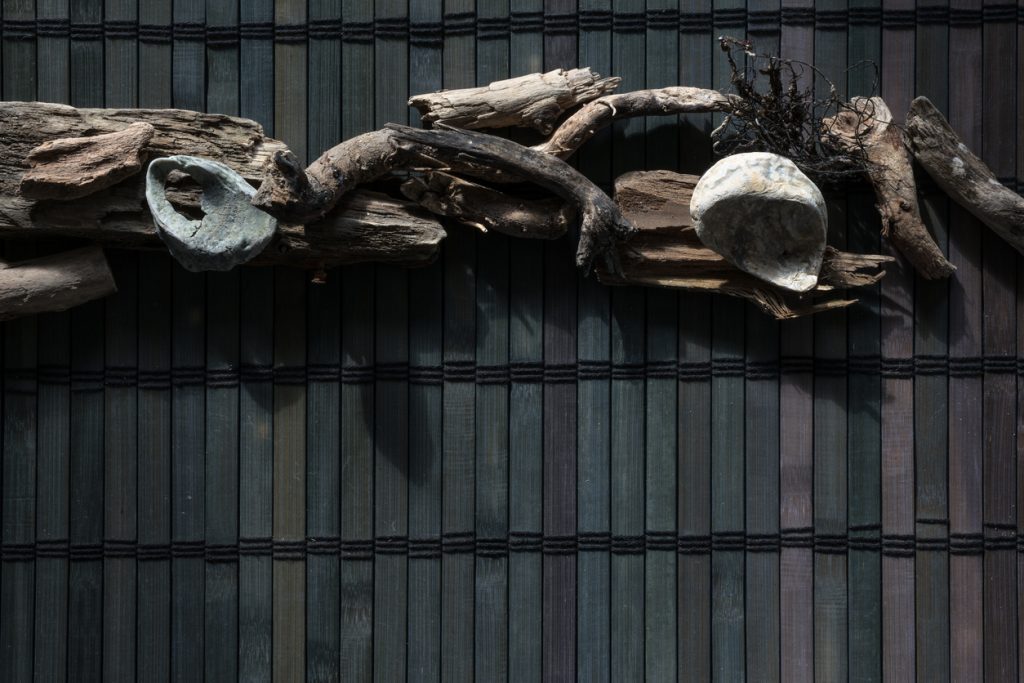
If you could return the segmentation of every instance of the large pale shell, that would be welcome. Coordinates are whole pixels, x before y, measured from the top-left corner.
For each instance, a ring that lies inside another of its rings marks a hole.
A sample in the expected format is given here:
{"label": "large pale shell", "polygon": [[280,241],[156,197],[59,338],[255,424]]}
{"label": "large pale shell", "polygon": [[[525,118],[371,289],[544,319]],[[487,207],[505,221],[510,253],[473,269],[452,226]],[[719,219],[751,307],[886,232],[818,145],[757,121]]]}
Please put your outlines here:
{"label": "large pale shell", "polygon": [[696,232],[703,243],[742,270],[785,289],[803,293],[816,286],[826,244],[827,212],[823,196],[818,188],[791,160],[775,154],[758,152],[732,155],[717,162],[700,178],[693,191],[690,208]]}
{"label": "large pale shell", "polygon": [[[187,269],[193,271],[225,271],[248,261],[260,253],[272,239],[277,226],[276,219],[250,204],[256,190],[240,175],[224,164],[203,158],[180,155],[155,159],[148,167],[146,182],[146,198],[160,237],[172,255]],[[192,177],[202,188],[201,208],[205,216],[200,220],[192,220],[178,212],[166,198],[166,182],[171,171],[179,171]]]}

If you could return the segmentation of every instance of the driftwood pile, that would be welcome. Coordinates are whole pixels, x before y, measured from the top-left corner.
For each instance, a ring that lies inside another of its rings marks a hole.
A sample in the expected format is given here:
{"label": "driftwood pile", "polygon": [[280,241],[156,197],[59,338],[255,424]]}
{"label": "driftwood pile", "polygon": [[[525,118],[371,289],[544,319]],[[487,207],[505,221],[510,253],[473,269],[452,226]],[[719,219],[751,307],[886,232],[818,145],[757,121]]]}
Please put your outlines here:
{"label": "driftwood pile", "polygon": [[[850,305],[842,290],[876,284],[889,257],[827,250],[817,288],[798,297],[737,269],[697,239],[689,213],[690,194],[698,178],[664,171],[627,174],[616,181],[614,200],[564,161],[600,129],[624,117],[731,111],[736,96],[684,86],[609,95],[620,81],[577,68],[527,76],[478,88],[420,95],[411,99],[432,130],[393,125],[342,142],[304,168],[282,142],[266,137],[259,125],[246,119],[178,110],[79,109],[57,104],[0,102],[0,238],[66,236],[116,248],[161,248],[145,196],[145,166],[155,158],[188,154],[224,164],[257,188],[251,204],[278,220],[272,241],[250,263],[308,268],[320,277],[334,265],[370,261],[416,266],[434,261],[446,232],[438,216],[483,230],[524,238],[559,239],[578,224],[577,265],[607,283],[684,288],[744,297],[780,319]],[[882,219],[882,232],[926,278],[947,277],[953,270],[921,222],[910,159],[911,152],[945,190],[1019,250],[1024,250],[1024,200],[996,183],[983,163],[964,148],[941,115],[923,98],[915,100],[905,132],[894,125],[883,101],[875,98],[850,103],[872,114],[833,122],[840,140],[866,153]],[[100,249],[93,247],[0,268],[0,317],[64,309],[115,291]],[[191,177],[173,171],[167,178],[166,198],[174,210],[199,222],[204,216],[201,190]],[[550,136],[533,148],[478,130],[526,125]]]}

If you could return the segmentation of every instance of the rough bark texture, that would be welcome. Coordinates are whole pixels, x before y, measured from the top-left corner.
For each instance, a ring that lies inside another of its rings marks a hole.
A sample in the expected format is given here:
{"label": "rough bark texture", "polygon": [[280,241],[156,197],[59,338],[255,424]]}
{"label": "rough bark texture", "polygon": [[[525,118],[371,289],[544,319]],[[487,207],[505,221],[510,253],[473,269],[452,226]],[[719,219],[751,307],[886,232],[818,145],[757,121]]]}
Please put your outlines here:
{"label": "rough bark texture", "polygon": [[547,141],[533,148],[537,150],[561,158],[568,158],[599,131],[618,119],[640,116],[663,115],[729,111],[732,96],[707,89],[678,86],[659,89],[637,91],[606,96],[590,102],[563,122]]}
{"label": "rough bark texture", "polygon": [[904,142],[903,132],[893,124],[890,110],[880,97],[854,98],[850,103],[850,107],[861,112],[862,116],[849,112],[841,112],[834,118],[826,121],[836,142],[852,152],[862,152],[867,158],[869,179],[876,193],[877,206],[882,218],[882,232],[924,278],[933,279],[948,277],[955,269],[932,238],[921,218],[912,166]]}
{"label": "rough bark texture", "polygon": [[0,265],[0,321],[41,312],[62,311],[116,292],[115,282],[102,249],[92,246],[57,254],[13,263]]}
{"label": "rough bark texture", "polygon": [[907,121],[907,139],[914,156],[941,188],[953,199],[999,235],[1018,251],[1024,254],[1024,198],[1004,186],[986,165],[963,144],[943,116],[926,97],[918,97],[912,102]]}
{"label": "rough bark texture", "polygon": [[520,238],[554,239],[563,236],[576,216],[572,206],[557,198],[526,198],[437,171],[411,178],[401,185],[403,194],[435,214],[446,216],[485,232],[493,231]]}
{"label": "rough bark texture", "polygon": [[597,268],[598,279],[606,284],[660,286],[718,293],[745,298],[755,303],[763,310],[779,319],[791,318],[849,305],[856,301],[829,293],[839,288],[864,286],[876,283],[885,275],[880,266],[893,259],[882,256],[850,254],[827,248],[817,288],[806,295],[794,295],[741,271],[701,243],[694,230],[689,210],[690,198],[698,177],[665,171],[627,173],[616,180],[616,199],[625,215],[638,228],[638,233],[619,250],[623,273],[617,274]]}
{"label": "rough bark texture", "polygon": [[117,132],[88,137],[66,138],[46,142],[32,150],[26,160],[29,167],[21,179],[20,192],[23,197],[34,199],[76,199],[113,185],[139,172],[145,160],[145,147],[155,134],[155,128],[147,122],[136,122]]}
{"label": "rough bark texture", "polygon": [[621,82],[620,77],[603,78],[589,68],[567,70],[559,69],[542,74],[537,73],[492,83],[486,86],[417,95],[409,99],[409,105],[417,108],[421,113],[423,122],[465,129],[478,129],[512,127],[531,127],[546,135],[550,134],[558,118],[568,109],[611,92]]}
{"label": "rough bark texture", "polygon": [[364,262],[378,262],[409,266],[427,265],[436,259],[446,232],[435,217],[413,202],[394,198],[382,193],[361,189],[346,196],[332,212],[322,219],[308,225],[280,225],[275,239],[253,263],[277,263],[284,260],[320,270],[336,265]]}
{"label": "rough bark texture", "polygon": [[[0,236],[7,238],[33,238],[43,233],[88,239],[111,246],[139,248],[163,248],[146,205],[143,173],[139,172],[118,183],[69,202],[53,199],[33,200],[18,193],[25,170],[23,162],[38,146],[61,139],[123,131],[138,121],[153,127],[153,134],[144,147],[144,154],[151,158],[187,153],[221,161],[255,184],[263,181],[264,169],[275,152],[288,152],[282,142],[266,137],[258,123],[245,119],[180,110],[79,109],[57,104],[0,102]],[[444,231],[439,222],[410,202],[361,191],[326,215],[308,235],[302,225],[281,225],[279,233],[254,263],[323,268],[342,263],[380,261],[422,266],[435,260]],[[199,194],[194,184],[183,184],[167,193],[176,208],[194,217],[200,217]],[[323,226],[338,226],[338,244],[329,244],[331,232]]]}
{"label": "rough bark texture", "polygon": [[602,255],[609,270],[616,271],[617,244],[627,239],[634,230],[609,197],[584,176],[558,158],[494,136],[468,131],[442,130],[421,130],[389,123],[384,129],[352,139],[326,152],[305,171],[285,154],[276,154],[271,172],[254,199],[254,204],[286,222],[303,223],[313,219],[331,209],[342,195],[354,185],[346,179],[354,177],[364,183],[389,171],[417,168],[442,168],[472,176],[484,175],[488,178],[496,171],[527,179],[574,204],[580,213],[580,238],[576,258],[577,265],[587,272],[596,257]]}

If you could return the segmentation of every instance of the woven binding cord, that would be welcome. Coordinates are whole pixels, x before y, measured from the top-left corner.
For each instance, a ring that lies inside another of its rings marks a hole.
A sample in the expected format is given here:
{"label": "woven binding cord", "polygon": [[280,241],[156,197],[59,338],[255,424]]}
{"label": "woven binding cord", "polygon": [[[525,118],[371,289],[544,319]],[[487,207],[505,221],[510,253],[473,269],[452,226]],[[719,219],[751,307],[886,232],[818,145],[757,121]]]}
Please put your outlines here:
{"label": "woven binding cord", "polygon": [[150,390],[166,390],[174,387],[203,386],[213,389],[228,389],[251,383],[272,383],[280,385],[303,385],[309,383],[369,384],[376,382],[407,382],[413,385],[439,385],[446,382],[488,385],[508,385],[514,383],[562,384],[591,381],[632,381],[675,380],[683,382],[707,381],[717,377],[737,377],[752,381],[774,380],[783,375],[809,374],[820,377],[879,376],[885,379],[910,379],[923,376],[945,376],[951,378],[976,378],[1000,374],[1024,376],[1024,359],[1012,356],[950,357],[939,355],[921,355],[908,358],[884,358],[877,356],[853,356],[846,358],[785,357],[776,360],[754,361],[737,358],[717,358],[707,361],[649,361],[645,363],[611,363],[607,361],[582,360],[576,363],[517,362],[495,365],[483,365],[468,361],[455,361],[433,366],[424,366],[395,363],[353,366],[332,364],[313,364],[302,366],[179,367],[160,369],[141,369],[134,367],[111,367],[90,369],[49,366],[34,368],[6,368],[4,372],[4,391],[11,394],[35,393],[40,385],[69,385],[73,392],[101,391],[107,388],[134,388]]}
{"label": "woven binding cord", "polygon": [[997,551],[1016,551],[1024,554],[1024,535],[1014,525],[989,523],[976,533],[948,533],[948,520],[917,520],[918,534],[883,533],[880,525],[850,526],[845,533],[820,533],[809,527],[783,529],[778,533],[748,533],[741,531],[722,531],[709,534],[680,534],[675,531],[651,530],[635,535],[619,535],[604,531],[591,531],[570,535],[545,535],[533,532],[512,531],[506,537],[480,537],[471,532],[448,533],[433,537],[382,536],[372,539],[345,539],[337,537],[313,537],[302,539],[241,538],[235,543],[209,543],[202,540],[177,540],[161,544],[149,544],[127,539],[109,539],[96,543],[72,543],[65,539],[41,539],[33,543],[7,543],[0,545],[0,558],[4,562],[26,562],[48,559],[95,561],[106,559],[135,559],[142,561],[198,559],[213,563],[238,561],[242,557],[270,557],[276,560],[303,560],[309,555],[336,556],[344,560],[369,561],[380,555],[397,555],[415,559],[435,559],[445,555],[471,554],[483,558],[501,558],[516,553],[539,553],[547,555],[572,555],[591,552],[632,555],[654,552],[675,552],[681,555],[705,555],[725,552],[776,553],[789,549],[806,549],[818,554],[846,554],[850,552],[871,552],[893,557],[911,557],[920,552],[947,552],[954,555],[973,555]]}
{"label": "woven binding cord", "polygon": [[179,22],[163,25],[121,20],[85,23],[53,18],[0,21],[0,31],[4,40],[33,40],[37,38],[68,38],[79,41],[112,40],[136,40],[147,43],[169,43],[173,41],[203,41],[212,47],[232,47],[244,40],[271,40],[287,44],[312,40],[339,40],[356,43],[378,40],[407,40],[414,46],[440,48],[447,36],[473,35],[482,40],[507,38],[514,33],[530,32],[557,35],[604,31],[626,34],[649,31],[709,32],[720,29],[746,29],[752,33],[776,33],[781,26],[813,26],[822,30],[843,30],[850,26],[874,25],[893,30],[911,29],[918,25],[976,26],[985,23],[1024,23],[1024,8],[1010,2],[975,8],[952,8],[942,5],[923,5],[915,9],[853,8],[846,10],[818,10],[808,7],[783,7],[777,10],[748,10],[744,8],[723,8],[708,12],[686,12],[670,9],[651,9],[644,12],[614,12],[606,10],[585,10],[574,13],[516,12],[502,17],[483,17],[471,12],[445,14],[439,22],[410,21],[407,17],[379,17],[369,21],[319,19],[301,23],[246,22],[235,25],[208,25],[197,22]]}

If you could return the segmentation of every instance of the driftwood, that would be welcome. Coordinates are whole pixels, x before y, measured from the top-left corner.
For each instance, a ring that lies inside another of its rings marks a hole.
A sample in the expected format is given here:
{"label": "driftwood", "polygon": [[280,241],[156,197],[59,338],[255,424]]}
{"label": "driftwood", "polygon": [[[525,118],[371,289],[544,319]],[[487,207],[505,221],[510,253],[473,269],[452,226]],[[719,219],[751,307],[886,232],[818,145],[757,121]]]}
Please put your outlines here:
{"label": "driftwood", "polygon": [[501,190],[469,181],[440,171],[432,171],[409,179],[402,184],[401,190],[404,195],[436,214],[446,216],[484,232],[493,231],[515,237],[553,239],[563,236],[575,217],[574,207],[555,197],[535,198],[518,196],[505,189]]}
{"label": "driftwood", "polygon": [[29,168],[22,177],[19,190],[22,196],[33,199],[77,199],[113,185],[141,171],[145,158],[145,148],[155,133],[154,126],[145,122],[136,122],[119,131],[90,137],[64,138],[44,143],[30,152],[26,160]]}
{"label": "driftwood", "polygon": [[535,129],[546,135],[550,134],[557,120],[566,110],[611,92],[621,82],[620,77],[603,78],[588,68],[566,70],[558,69],[543,74],[537,73],[492,83],[482,87],[437,92],[417,95],[409,99],[409,105],[418,108],[425,124],[437,124],[464,129],[479,129],[523,126]]}
{"label": "driftwood", "polygon": [[934,105],[926,97],[918,97],[912,102],[907,121],[907,138],[909,147],[918,161],[941,188],[952,198],[1000,236],[1019,252],[1024,253],[1024,198],[1004,186],[986,165],[962,143],[947,121]]}
{"label": "driftwood", "polygon": [[615,245],[627,239],[634,231],[610,198],[588,179],[557,157],[528,148],[506,139],[471,131],[417,129],[390,123],[384,129],[356,137],[329,150],[304,170],[289,153],[276,153],[270,172],[253,200],[255,205],[286,222],[304,223],[330,210],[344,193],[360,183],[375,179],[391,171],[421,168],[442,168],[472,176],[491,177],[493,171],[503,172],[515,177],[524,178],[574,204],[580,213],[580,238],[576,256],[577,265],[587,271],[596,257],[601,255],[610,269],[615,270]]}
{"label": "driftwood", "polygon": [[851,109],[861,112],[861,116],[845,110],[825,123],[832,136],[832,141],[851,151],[861,151],[867,158],[869,179],[876,193],[877,206],[882,218],[882,233],[913,265],[922,276],[928,279],[944,278],[952,274],[955,268],[946,258],[929,233],[921,217],[911,162],[905,146],[903,132],[893,123],[891,111],[880,97],[854,98],[850,103]]}
{"label": "driftwood", "polygon": [[[263,180],[265,167],[274,153],[288,150],[283,143],[265,136],[260,125],[246,119],[181,110],[78,109],[60,104],[0,102],[0,238],[31,238],[46,234],[88,239],[111,247],[162,248],[144,197],[144,175],[140,172],[116,184],[71,201],[33,199],[20,193],[26,160],[39,146],[66,138],[79,138],[90,133],[119,133],[140,122],[152,127],[153,133],[142,152],[148,159],[185,153],[221,161],[255,185]],[[435,260],[445,232],[437,220],[408,201],[359,190],[308,229],[300,224],[281,225],[271,244],[252,262],[320,269],[340,264],[374,261],[422,266]],[[185,184],[167,193],[172,205],[187,215],[201,216],[199,196],[196,186]],[[60,175],[58,159],[47,161],[49,173]],[[132,156],[126,149],[121,158]]]}
{"label": "driftwood", "polygon": [[536,150],[562,158],[568,158],[599,131],[618,119],[641,116],[685,114],[728,111],[733,97],[714,90],[691,87],[669,87],[661,89],[643,90],[606,96],[590,102],[563,122],[547,141],[534,147]]}
{"label": "driftwood", "polygon": [[17,262],[0,264],[0,321],[41,312],[62,311],[116,292],[115,282],[102,249],[95,246],[91,246],[61,253]]}
{"label": "driftwood", "polygon": [[806,295],[795,295],[741,271],[701,243],[694,230],[689,210],[691,194],[699,177],[663,171],[629,173],[618,178],[615,184],[615,197],[625,215],[639,230],[627,244],[619,247],[621,275],[598,267],[597,276],[602,283],[617,285],[634,284],[675,288],[731,295],[750,300],[767,313],[779,319],[787,319],[847,306],[856,302],[837,293],[837,289],[860,287],[877,283],[886,274],[880,268],[893,259],[883,256],[851,254],[827,248],[818,286]]}

